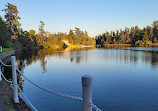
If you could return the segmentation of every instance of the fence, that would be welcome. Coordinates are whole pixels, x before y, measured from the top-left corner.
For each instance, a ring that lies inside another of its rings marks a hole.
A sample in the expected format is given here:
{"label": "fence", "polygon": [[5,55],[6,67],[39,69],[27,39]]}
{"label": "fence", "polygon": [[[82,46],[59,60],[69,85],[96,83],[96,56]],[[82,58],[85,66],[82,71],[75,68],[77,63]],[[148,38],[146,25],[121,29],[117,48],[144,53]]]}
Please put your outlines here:
{"label": "fence", "polygon": [[0,46],[0,52],[2,52],[2,46]]}
{"label": "fence", "polygon": [[[93,108],[96,111],[101,111],[96,105],[92,103],[92,78],[90,76],[86,75],[82,76],[82,94],[83,98],[69,95],[61,93],[47,89],[36,84],[27,78],[16,66],[16,60],[15,56],[12,56],[11,59],[11,65],[8,65],[4,64],[0,59],[0,81],[2,80],[2,76],[4,80],[9,83],[12,88],[13,88],[14,96],[14,101],[15,103],[19,103],[18,90],[18,88],[21,94],[22,94],[24,98],[34,111],[38,111],[32,104],[24,94],[19,87],[17,83],[17,72],[18,72],[28,81],[35,86],[39,88],[40,88],[40,89],[53,94],[57,96],[63,97],[69,99],[78,101],[82,101],[83,105],[83,111],[92,111]],[[1,70],[1,65],[7,67],[12,67],[12,81],[7,80]]]}

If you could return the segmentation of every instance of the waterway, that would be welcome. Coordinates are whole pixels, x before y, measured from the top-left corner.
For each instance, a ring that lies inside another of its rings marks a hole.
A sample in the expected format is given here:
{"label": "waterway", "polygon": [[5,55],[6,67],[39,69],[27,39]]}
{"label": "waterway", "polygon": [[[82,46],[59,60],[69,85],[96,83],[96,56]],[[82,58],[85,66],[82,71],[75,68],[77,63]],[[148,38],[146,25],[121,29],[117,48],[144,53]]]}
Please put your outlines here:
{"label": "waterway", "polygon": [[[104,111],[158,111],[158,47],[114,47],[112,48],[98,48],[90,49],[86,48],[78,49],[52,50],[46,50],[24,51],[16,53],[17,63],[19,69],[23,71],[25,76],[35,83],[48,89],[67,94],[82,97],[82,93],[81,76],[86,75],[90,75],[93,79],[93,85],[92,89],[93,97],[93,101],[98,107]],[[19,77],[19,83],[24,93],[36,108],[40,111],[82,111],[82,102],[62,98],[46,92],[38,88],[31,84],[26,80],[22,77]]]}

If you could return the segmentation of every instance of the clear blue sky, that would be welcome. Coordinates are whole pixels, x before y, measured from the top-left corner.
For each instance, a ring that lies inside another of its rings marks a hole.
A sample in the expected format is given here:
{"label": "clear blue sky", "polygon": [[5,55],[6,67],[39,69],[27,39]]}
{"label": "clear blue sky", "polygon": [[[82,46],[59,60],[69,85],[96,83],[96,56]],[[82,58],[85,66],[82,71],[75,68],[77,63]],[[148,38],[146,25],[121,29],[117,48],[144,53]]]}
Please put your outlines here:
{"label": "clear blue sky", "polygon": [[[4,8],[6,7],[4,5],[8,2],[13,4],[17,6],[19,11],[19,15],[21,18],[20,22],[22,26],[21,26],[24,30],[28,30],[33,29],[37,31],[38,31],[39,21],[41,20],[45,22],[46,25],[44,29],[52,33],[57,32],[68,32],[70,28],[71,29],[75,29],[73,28],[78,27],[83,30],[87,30],[90,36],[94,36],[101,33],[105,32],[106,30],[109,31],[137,25],[141,28],[147,25],[151,25],[153,21],[154,21],[158,20],[158,0],[0,0],[0,10]],[[5,14],[1,11],[0,11],[0,15],[4,15]]]}

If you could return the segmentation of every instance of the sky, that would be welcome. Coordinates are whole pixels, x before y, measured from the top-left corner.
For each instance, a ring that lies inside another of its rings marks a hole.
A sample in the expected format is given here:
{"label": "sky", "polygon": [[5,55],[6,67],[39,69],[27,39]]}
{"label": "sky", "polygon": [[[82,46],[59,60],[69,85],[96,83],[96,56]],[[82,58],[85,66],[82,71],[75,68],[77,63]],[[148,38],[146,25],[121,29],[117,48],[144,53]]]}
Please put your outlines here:
{"label": "sky", "polygon": [[129,27],[138,25],[141,28],[146,27],[144,26],[151,25],[154,21],[158,20],[158,0],[0,0],[0,15],[4,18],[4,12],[1,11],[1,10],[5,8],[5,4],[10,3],[16,5],[18,9],[19,13],[19,15],[21,18],[20,22],[23,29],[28,31],[32,29],[38,32],[38,28],[42,20],[45,24],[45,30],[52,33],[62,32],[66,32],[68,33],[70,29],[75,29],[73,28],[78,27],[82,30],[86,30],[92,38],[99,34],[103,33],[107,31],[113,31],[117,30],[126,28],[124,27]]}

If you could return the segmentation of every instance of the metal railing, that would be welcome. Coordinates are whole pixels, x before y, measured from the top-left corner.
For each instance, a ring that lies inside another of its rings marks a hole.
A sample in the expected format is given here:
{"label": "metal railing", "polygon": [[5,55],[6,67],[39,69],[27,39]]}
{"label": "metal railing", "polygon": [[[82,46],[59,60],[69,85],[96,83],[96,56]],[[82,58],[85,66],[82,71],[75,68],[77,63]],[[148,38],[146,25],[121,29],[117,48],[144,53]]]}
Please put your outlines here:
{"label": "metal railing", "polygon": [[[10,85],[13,89],[14,93],[14,101],[15,103],[19,103],[18,90],[18,88],[20,92],[29,105],[31,106],[32,110],[37,111],[38,111],[32,104],[24,94],[20,88],[19,87],[17,83],[17,73],[16,73],[18,70],[19,74],[20,74],[28,81],[35,86],[42,90],[46,91],[46,92],[54,94],[54,95],[69,99],[78,101],[82,101],[83,103],[83,111],[92,111],[93,108],[96,111],[101,111],[96,105],[92,103],[92,78],[90,76],[86,75],[82,76],[82,94],[83,98],[69,95],[62,93],[61,93],[47,89],[35,83],[27,78],[16,66],[16,60],[15,56],[12,56],[11,59],[11,65],[8,65],[4,64],[0,59],[0,82],[2,79],[1,77],[3,77],[3,78],[6,82],[10,84]],[[12,67],[12,81],[7,80],[1,70],[1,65],[8,67]]]}

